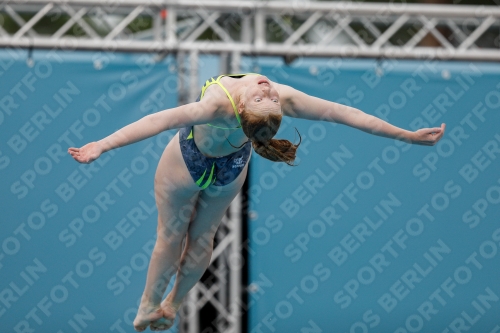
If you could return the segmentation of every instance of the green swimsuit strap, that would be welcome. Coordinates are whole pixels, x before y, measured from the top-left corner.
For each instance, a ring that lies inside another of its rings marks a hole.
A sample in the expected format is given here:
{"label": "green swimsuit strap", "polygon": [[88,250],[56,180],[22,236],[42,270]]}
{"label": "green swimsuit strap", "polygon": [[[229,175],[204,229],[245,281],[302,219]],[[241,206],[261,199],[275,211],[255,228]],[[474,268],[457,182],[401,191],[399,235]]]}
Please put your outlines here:
{"label": "green swimsuit strap", "polygon": [[233,74],[221,75],[216,78],[218,79],[214,79],[212,78],[208,80],[207,80],[202,88],[200,99],[200,101],[203,97],[207,88],[212,85],[216,84],[221,87],[230,101],[232,106],[235,113],[236,119],[238,120],[239,126],[235,128],[229,128],[221,127],[209,124],[206,125],[222,129],[234,129],[241,128],[241,120],[235,103],[233,99],[228,90],[224,87],[220,81],[221,78],[225,76],[232,77],[240,77],[248,75],[261,75],[257,73],[246,73],[244,74]]}

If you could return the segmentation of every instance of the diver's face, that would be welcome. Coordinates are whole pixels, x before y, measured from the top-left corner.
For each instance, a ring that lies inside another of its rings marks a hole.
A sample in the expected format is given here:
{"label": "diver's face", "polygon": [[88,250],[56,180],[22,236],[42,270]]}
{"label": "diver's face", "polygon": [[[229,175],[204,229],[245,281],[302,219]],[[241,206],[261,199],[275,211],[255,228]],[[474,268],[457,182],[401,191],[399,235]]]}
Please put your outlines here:
{"label": "diver's face", "polygon": [[281,113],[281,108],[278,91],[274,88],[270,81],[264,76],[257,76],[254,81],[247,89],[245,93],[245,106],[247,110],[266,112],[277,112]]}

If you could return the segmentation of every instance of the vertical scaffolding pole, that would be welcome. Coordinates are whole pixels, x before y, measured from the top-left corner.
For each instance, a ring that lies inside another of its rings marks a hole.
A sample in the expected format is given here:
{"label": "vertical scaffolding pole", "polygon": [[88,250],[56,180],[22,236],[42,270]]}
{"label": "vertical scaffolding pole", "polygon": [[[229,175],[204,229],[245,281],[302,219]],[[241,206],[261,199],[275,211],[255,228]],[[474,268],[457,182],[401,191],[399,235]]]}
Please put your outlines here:
{"label": "vertical scaffolding pole", "polygon": [[231,226],[233,239],[231,245],[231,252],[228,257],[229,283],[230,297],[228,307],[230,315],[231,329],[227,332],[234,333],[238,333],[242,332],[240,306],[243,303],[241,299],[241,277],[242,279],[240,263],[235,260],[239,260],[241,253],[240,243],[241,239],[241,227],[242,223],[241,214],[241,206],[242,196],[240,191],[231,204],[230,208],[231,214]]}
{"label": "vertical scaffolding pole", "polygon": [[152,18],[153,20],[152,31],[153,29],[153,38],[155,42],[157,42],[161,40],[162,28],[163,18],[162,20],[161,13],[161,9],[154,9],[153,11],[154,13]]}
{"label": "vertical scaffolding pole", "polygon": [[241,39],[242,43],[246,44],[250,44],[252,40],[251,20],[251,19],[250,15],[244,15],[242,18],[241,35]]}
{"label": "vertical scaffolding pole", "polygon": [[241,59],[241,53],[236,51],[233,51],[231,54],[231,63],[230,65],[231,73],[239,73],[240,69]]}
{"label": "vertical scaffolding pole", "polygon": [[[228,309],[228,295],[230,292],[227,286],[226,282],[228,277],[229,271],[229,265],[227,264],[229,255],[226,250],[226,252],[218,257],[212,264],[216,268],[212,271],[214,275],[216,282],[219,286],[217,293],[217,298],[220,304],[226,309]],[[231,236],[231,232],[225,233],[220,231],[220,228],[216,235],[217,239],[217,243],[220,244],[224,241],[224,239]],[[227,325],[224,320],[215,320],[211,323],[215,323],[218,332],[224,332]]]}
{"label": "vertical scaffolding pole", "polygon": [[177,62],[178,78],[179,82],[178,91],[178,104],[181,105],[188,103],[189,89],[188,76],[186,66],[186,52],[182,51],[178,51],[176,56]]}
{"label": "vertical scaffolding pole", "polygon": [[[229,308],[232,325],[231,333],[241,333],[241,318],[239,305],[241,304],[241,282],[242,278],[241,271],[241,267],[237,262],[236,266],[231,258],[231,254],[238,258],[241,250],[240,246],[242,231],[241,229],[242,225],[242,203],[241,205],[242,196],[240,191],[230,205],[231,237],[232,235],[231,252],[228,257],[229,281],[229,292],[230,296],[228,310]],[[236,51],[232,52],[231,67],[231,73],[240,73],[241,53]]]}
{"label": "vertical scaffolding pole", "polygon": [[188,322],[188,329],[186,333],[198,333],[200,332],[199,325],[199,311],[196,311],[192,309],[197,309],[198,293],[197,287],[196,286],[188,293],[187,298],[187,305],[190,310],[189,313],[187,320]]}
{"label": "vertical scaffolding pole", "polygon": [[255,49],[259,49],[263,47],[265,43],[265,16],[262,10],[257,10],[255,14],[254,20],[255,40]]}
{"label": "vertical scaffolding pole", "polygon": [[189,81],[189,99],[188,103],[190,103],[195,101],[197,97],[199,92],[198,79],[198,54],[199,56],[198,50],[192,50],[194,51],[190,51],[190,58]]}
{"label": "vertical scaffolding pole", "polygon": [[176,43],[177,41],[176,32],[176,28],[177,16],[176,9],[173,7],[168,7],[167,10],[167,14],[165,27],[166,31],[165,32],[166,40],[167,44],[172,45]]}
{"label": "vertical scaffolding pole", "polygon": [[226,74],[230,73],[229,71],[228,64],[228,60],[229,56],[227,52],[224,52],[219,55],[219,74]]}
{"label": "vertical scaffolding pole", "polygon": [[[189,92],[188,103],[195,101],[199,91],[198,82],[198,56],[199,54],[197,50],[193,51],[190,51],[189,56],[190,65],[189,68]],[[199,324],[199,311],[189,311],[188,316],[186,319],[188,325],[188,329],[186,333],[200,333]],[[192,290],[188,293],[186,302],[186,306],[190,309],[197,309],[198,295],[198,287],[195,285]]]}

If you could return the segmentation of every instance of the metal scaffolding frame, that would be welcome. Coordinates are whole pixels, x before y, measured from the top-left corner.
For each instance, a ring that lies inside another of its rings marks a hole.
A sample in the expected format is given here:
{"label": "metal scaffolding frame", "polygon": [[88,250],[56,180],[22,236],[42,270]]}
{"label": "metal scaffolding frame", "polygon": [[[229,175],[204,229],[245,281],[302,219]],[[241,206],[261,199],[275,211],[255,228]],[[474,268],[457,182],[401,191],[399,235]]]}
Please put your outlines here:
{"label": "metal scaffolding frame", "polygon": [[[355,57],[500,61],[500,7],[435,5],[297,1],[264,1],[134,0],[105,1],[99,0],[2,0],[0,7],[0,47],[15,48],[141,52],[155,52],[159,60],[169,53],[174,53],[177,58],[179,81],[179,104],[195,100],[198,91],[198,57],[203,53],[219,54],[221,61],[221,72],[239,72],[241,55],[270,55],[288,57]],[[210,282],[200,281],[190,293],[181,311],[180,331],[187,333],[199,333],[200,310],[210,305],[217,314],[212,327],[216,332],[241,333],[241,311],[244,307],[241,270],[231,264],[241,252],[242,234],[242,196],[238,195],[231,205],[216,235],[216,245],[208,272]],[[423,40],[430,37],[435,47],[423,46]],[[50,29],[40,29],[40,22],[51,22]]]}
{"label": "metal scaffolding frame", "polygon": [[[302,1],[223,1],[125,0],[105,2],[98,0],[4,0],[0,5],[0,47],[62,48],[165,53],[183,51],[196,51],[208,53],[237,52],[242,54],[347,57],[427,58],[500,61],[499,39],[500,8],[493,6],[466,6],[381,3],[324,2]],[[68,18],[53,31],[43,33],[36,30],[36,23],[45,18],[54,20],[54,15]],[[426,47],[419,44],[429,33],[439,43],[438,47]],[[18,30],[6,31],[1,23],[8,19],[18,24]],[[345,44],[332,43],[340,34],[347,37]],[[21,14],[31,13],[28,19],[23,18]],[[80,33],[74,34],[71,30],[76,28]],[[146,30],[140,27],[147,23]]]}

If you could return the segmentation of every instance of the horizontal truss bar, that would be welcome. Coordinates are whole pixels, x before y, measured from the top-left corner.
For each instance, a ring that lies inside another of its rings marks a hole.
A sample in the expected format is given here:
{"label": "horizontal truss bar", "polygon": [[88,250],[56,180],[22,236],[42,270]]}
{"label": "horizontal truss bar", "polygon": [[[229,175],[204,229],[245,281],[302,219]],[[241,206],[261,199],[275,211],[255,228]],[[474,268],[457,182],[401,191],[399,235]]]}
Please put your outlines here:
{"label": "horizontal truss bar", "polygon": [[163,8],[168,7],[180,9],[200,9],[244,13],[257,10],[264,10],[268,12],[291,13],[308,13],[317,11],[332,12],[354,15],[368,15],[372,14],[381,15],[420,15],[436,17],[471,17],[478,18],[490,16],[495,17],[500,17],[500,8],[496,6],[450,5],[432,5],[399,3],[358,3],[345,1],[337,2],[315,2],[263,1],[227,1],[171,0],[122,0],[115,2],[111,1],[93,0],[26,0],[22,1],[16,0],[3,0],[3,4],[20,4],[25,5],[32,4],[41,5],[49,2],[55,5],[87,6],[132,7],[138,6]]}
{"label": "horizontal truss bar", "polygon": [[261,56],[288,56],[293,55],[305,57],[345,57],[378,58],[424,59],[431,58],[445,60],[462,60],[495,61],[500,60],[500,50],[488,49],[472,49],[462,50],[426,47],[415,47],[407,50],[399,47],[387,47],[375,49],[361,48],[351,45],[342,46],[292,45],[286,45],[275,43],[268,43],[263,47],[257,47],[251,44],[216,42],[191,42],[171,44],[147,41],[127,41],[123,40],[103,41],[75,39],[68,38],[64,40],[41,39],[23,38],[15,40],[0,39],[0,47],[21,48],[58,49],[83,50],[117,51],[126,52],[143,52],[174,53],[180,51],[197,51],[208,54],[216,54],[224,52],[238,52],[244,55]]}

